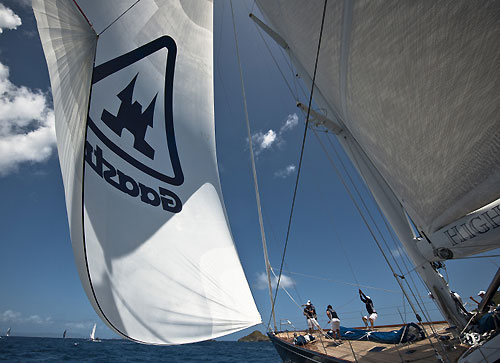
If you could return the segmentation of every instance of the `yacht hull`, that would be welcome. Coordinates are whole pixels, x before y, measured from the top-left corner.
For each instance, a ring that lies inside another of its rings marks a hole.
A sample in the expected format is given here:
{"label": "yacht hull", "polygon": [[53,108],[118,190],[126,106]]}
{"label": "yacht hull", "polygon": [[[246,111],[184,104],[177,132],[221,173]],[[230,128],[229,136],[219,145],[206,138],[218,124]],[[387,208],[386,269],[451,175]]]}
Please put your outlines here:
{"label": "yacht hull", "polygon": [[302,363],[319,362],[323,363],[338,362],[350,362],[345,360],[332,357],[307,349],[294,345],[276,337],[273,333],[268,333],[268,335],[280,356],[285,363]]}

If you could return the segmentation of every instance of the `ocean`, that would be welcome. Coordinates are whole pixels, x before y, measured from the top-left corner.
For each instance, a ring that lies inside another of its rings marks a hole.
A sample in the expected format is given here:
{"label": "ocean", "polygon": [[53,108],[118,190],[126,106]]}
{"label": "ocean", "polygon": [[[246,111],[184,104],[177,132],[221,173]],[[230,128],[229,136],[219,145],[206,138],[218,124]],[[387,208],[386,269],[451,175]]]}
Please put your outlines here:
{"label": "ocean", "polygon": [[233,362],[278,363],[282,362],[271,342],[206,342],[176,346],[153,346],[143,345],[124,340],[103,340],[99,342],[93,342],[83,339],[65,338],[11,337],[0,339],[0,361],[19,362],[138,362],[146,361],[153,362]]}

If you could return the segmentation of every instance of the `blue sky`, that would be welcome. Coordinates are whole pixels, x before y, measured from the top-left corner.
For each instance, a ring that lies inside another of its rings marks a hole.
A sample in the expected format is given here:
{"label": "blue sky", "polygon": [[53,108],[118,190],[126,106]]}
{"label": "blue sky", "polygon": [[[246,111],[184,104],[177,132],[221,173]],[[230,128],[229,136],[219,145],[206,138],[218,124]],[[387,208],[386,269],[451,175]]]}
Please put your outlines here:
{"label": "blue sky", "polygon": [[[70,242],[61,176],[55,147],[52,107],[48,74],[29,0],[1,1],[0,13],[0,171],[0,335],[11,326],[13,335],[35,335],[58,336],[67,328],[70,336],[87,336],[94,322],[98,323],[98,336],[116,337],[97,316],[86,297],[77,274]],[[330,303],[337,309],[344,326],[360,326],[364,306],[357,296],[357,283],[368,287],[362,289],[374,299],[381,324],[400,323],[399,309],[408,320],[412,318],[393,277],[313,134],[309,133],[306,143],[303,165],[287,253],[284,283],[293,297],[300,305],[310,298],[317,308],[321,325],[326,326],[325,306]],[[236,17],[264,216],[271,263],[279,269],[295,180],[304,125],[304,119],[248,14],[253,2],[239,2],[235,3]],[[233,36],[229,2],[218,0],[215,4],[214,24],[215,110],[218,157],[223,194],[233,234],[240,258],[264,322],[268,321],[270,309],[267,287],[263,283],[264,265],[246,135],[238,69]],[[450,287],[470,303],[468,296],[476,296],[478,290],[486,288],[498,267],[500,258],[452,261],[446,264]],[[296,327],[304,328],[305,323],[301,310],[281,291],[277,303],[277,319],[290,319]],[[268,39],[271,49],[295,92],[295,86],[303,104],[308,101],[281,51]],[[388,245],[402,266],[403,256],[385,231]],[[424,299],[433,319],[442,319],[433,303],[425,295]],[[327,135],[321,133],[320,138],[332,156],[333,151]],[[414,274],[421,295],[427,293]],[[253,329],[224,338],[236,339]]]}

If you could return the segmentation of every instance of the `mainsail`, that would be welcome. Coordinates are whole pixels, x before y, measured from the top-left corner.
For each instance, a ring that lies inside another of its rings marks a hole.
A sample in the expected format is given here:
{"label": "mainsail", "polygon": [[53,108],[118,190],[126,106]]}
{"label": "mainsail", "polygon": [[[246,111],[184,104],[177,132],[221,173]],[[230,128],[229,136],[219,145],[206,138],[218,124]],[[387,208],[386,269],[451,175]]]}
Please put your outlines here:
{"label": "mainsail", "polygon": [[[467,317],[455,302],[447,284],[428,262],[473,254],[500,247],[500,131],[498,119],[500,108],[500,90],[498,80],[500,54],[497,45],[500,34],[498,1],[483,2],[479,5],[465,2],[373,2],[344,0],[327,2],[325,23],[314,93],[317,104],[328,112],[327,117],[336,123],[332,129],[349,157],[364,179],[381,208],[448,321],[462,329],[467,325]],[[319,35],[319,24],[326,1],[256,1],[273,30],[265,30],[283,47],[287,49],[299,73],[307,81],[312,78]],[[412,223],[419,231],[420,237],[415,236]]]}
{"label": "mainsail", "polygon": [[178,344],[210,339],[249,327],[261,321],[239,260],[228,224],[219,181],[215,150],[213,95],[213,42],[212,21],[213,5],[211,1],[188,2],[178,0],[108,1],[34,0],[33,7],[49,70],[54,100],[58,149],[65,190],[68,215],[75,258],[84,288],[95,310],[110,327],[123,336],[143,343],[162,344]]}
{"label": "mainsail", "polygon": [[[429,2],[403,2],[329,1],[326,12],[324,40],[318,65],[317,90],[328,104],[330,118],[339,120],[347,127],[420,230],[429,235],[444,226],[500,198],[500,129],[499,125],[500,101],[498,41],[500,34],[498,2],[489,1],[478,4],[451,1]],[[309,24],[318,24],[323,8],[323,1],[259,1],[258,5],[304,69],[313,72],[319,30]]]}

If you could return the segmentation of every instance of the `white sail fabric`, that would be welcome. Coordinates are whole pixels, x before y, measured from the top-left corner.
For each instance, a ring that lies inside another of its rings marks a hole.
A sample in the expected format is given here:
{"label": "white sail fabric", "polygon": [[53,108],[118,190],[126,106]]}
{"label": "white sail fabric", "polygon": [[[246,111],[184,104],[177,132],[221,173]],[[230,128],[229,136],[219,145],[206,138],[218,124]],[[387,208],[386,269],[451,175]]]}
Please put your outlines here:
{"label": "white sail fabric", "polygon": [[95,338],[96,325],[95,323],[90,334],[90,339],[92,340],[96,339]]}
{"label": "white sail fabric", "polygon": [[[229,228],[221,193],[216,160],[213,103],[212,2],[179,0],[104,1],[35,0],[34,8],[51,76],[57,124],[69,124],[69,129],[83,130],[76,138],[57,132],[59,152],[64,154],[65,146],[74,148],[67,161],[61,157],[75,258],[84,287],[95,309],[107,324],[122,336],[144,343],[161,344],[179,344],[211,339],[255,325],[261,321],[238,257]],[[60,83],[61,63],[69,64],[70,82]],[[77,44],[73,38],[81,33],[89,34],[89,44]],[[79,57],[91,62],[79,64],[62,61]],[[77,98],[69,99],[74,87],[82,90]],[[59,110],[72,109],[71,113]]]}
{"label": "white sail fabric", "polygon": [[[500,3],[493,1],[477,3],[449,1],[430,2],[414,1],[328,1],[323,39],[316,83],[321,93],[362,147],[419,227],[429,233],[497,199],[500,195],[500,89],[500,49],[497,44],[500,37]],[[302,66],[312,75],[316,53],[324,0],[307,1],[293,0],[270,1],[258,0],[259,7],[288,45]]]}

